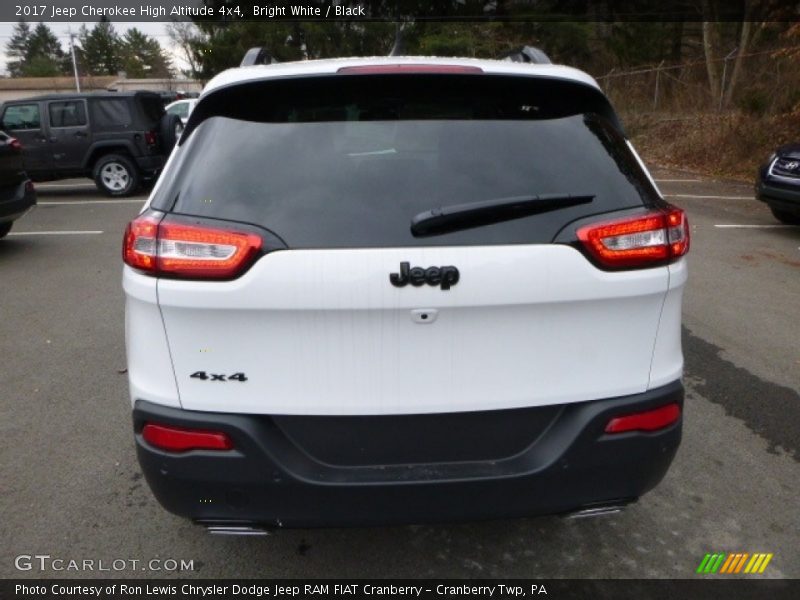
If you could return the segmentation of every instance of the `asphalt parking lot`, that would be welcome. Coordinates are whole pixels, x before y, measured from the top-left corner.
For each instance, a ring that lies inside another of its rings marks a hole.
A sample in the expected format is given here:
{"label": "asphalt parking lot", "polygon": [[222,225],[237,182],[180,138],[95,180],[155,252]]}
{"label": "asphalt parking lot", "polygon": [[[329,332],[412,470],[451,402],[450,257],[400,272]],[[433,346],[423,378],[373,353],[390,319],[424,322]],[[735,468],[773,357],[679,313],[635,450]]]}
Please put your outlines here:
{"label": "asphalt parking lot", "polygon": [[[39,207],[15,224],[12,235],[0,243],[0,355],[0,541],[0,577],[165,576],[215,578],[280,577],[691,577],[706,552],[767,552],[775,554],[763,577],[800,577],[800,316],[800,228],[780,225],[753,196],[751,185],[708,180],[688,173],[655,169],[654,174],[667,199],[688,210],[693,235],[684,311],[687,396],[683,444],[664,483],[623,513],[602,518],[570,520],[553,517],[453,525],[359,529],[283,530],[262,538],[217,538],[159,508],[141,476],[133,449],[126,380],[120,250],[122,231],[146,198],[107,200],[86,180],[39,185]],[[16,570],[15,556],[38,554],[64,559],[125,560],[192,560],[193,570],[178,573],[137,568],[99,572]]]}

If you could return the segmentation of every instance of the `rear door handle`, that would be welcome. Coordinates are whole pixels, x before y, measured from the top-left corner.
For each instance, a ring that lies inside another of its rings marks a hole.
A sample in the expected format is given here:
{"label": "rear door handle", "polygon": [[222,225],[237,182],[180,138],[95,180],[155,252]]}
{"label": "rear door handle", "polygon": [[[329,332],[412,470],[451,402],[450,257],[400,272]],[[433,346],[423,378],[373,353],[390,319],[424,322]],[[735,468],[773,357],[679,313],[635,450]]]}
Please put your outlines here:
{"label": "rear door handle", "polygon": [[85,132],[79,131],[77,131],[74,133],[75,137],[86,137],[89,135]]}

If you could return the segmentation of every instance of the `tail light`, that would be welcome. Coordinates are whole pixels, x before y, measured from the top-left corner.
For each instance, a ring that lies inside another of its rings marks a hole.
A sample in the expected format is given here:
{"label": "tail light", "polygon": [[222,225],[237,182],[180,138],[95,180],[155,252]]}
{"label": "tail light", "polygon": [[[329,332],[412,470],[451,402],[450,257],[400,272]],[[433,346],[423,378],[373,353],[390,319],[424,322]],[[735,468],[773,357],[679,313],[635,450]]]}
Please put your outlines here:
{"label": "tail light", "polygon": [[132,221],[126,229],[123,244],[123,259],[126,264],[154,276],[167,276],[198,279],[230,279],[240,274],[252,263],[262,246],[262,237],[251,233],[193,224],[166,223],[151,215],[143,215]]}
{"label": "tail light", "polygon": [[8,140],[8,144],[12,149],[16,151],[21,152],[23,149],[21,142],[16,138],[13,138],[13,137]]}
{"label": "tail light", "polygon": [[148,145],[152,146],[157,144],[157,133],[154,131],[145,131],[144,136],[145,141]]}
{"label": "tail light", "polygon": [[183,452],[193,450],[217,450],[224,451],[233,449],[233,442],[226,433],[208,430],[188,429],[149,423],[143,427],[142,433],[143,439],[149,444],[160,449],[172,452]]}
{"label": "tail light", "polygon": [[31,193],[35,192],[35,188],[34,184],[31,180],[27,180],[25,183],[25,192],[27,193]]}
{"label": "tail light", "polygon": [[577,234],[578,238],[589,253],[602,267],[610,269],[644,267],[671,262],[686,254],[689,249],[690,237],[688,223],[684,210],[669,206],[665,211],[652,212],[643,216],[631,217],[587,225],[578,229]]}
{"label": "tail light", "polygon": [[648,432],[663,429],[677,422],[680,417],[681,412],[680,407],[677,403],[673,403],[651,410],[612,418],[605,428],[605,432],[611,434],[633,431],[644,431]]}

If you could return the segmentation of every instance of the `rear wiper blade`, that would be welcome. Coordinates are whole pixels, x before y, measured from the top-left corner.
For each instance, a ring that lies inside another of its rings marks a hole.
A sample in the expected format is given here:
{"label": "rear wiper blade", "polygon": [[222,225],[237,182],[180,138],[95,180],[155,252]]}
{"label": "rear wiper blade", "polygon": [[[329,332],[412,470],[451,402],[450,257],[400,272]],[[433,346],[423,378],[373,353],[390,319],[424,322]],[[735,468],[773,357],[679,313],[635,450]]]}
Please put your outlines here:
{"label": "rear wiper blade", "polygon": [[554,194],[542,194],[544,195],[506,197],[471,203],[459,204],[436,208],[418,214],[411,220],[411,232],[416,237],[439,235],[455,231],[492,224],[592,202],[595,195]]}

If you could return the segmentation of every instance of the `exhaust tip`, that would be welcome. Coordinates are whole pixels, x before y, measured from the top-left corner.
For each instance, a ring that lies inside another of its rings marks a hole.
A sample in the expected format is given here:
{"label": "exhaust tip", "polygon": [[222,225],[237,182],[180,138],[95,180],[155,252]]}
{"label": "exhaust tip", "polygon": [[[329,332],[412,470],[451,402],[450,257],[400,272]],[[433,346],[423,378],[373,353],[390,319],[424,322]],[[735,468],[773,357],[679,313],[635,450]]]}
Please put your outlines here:
{"label": "exhaust tip", "polygon": [[267,536],[272,534],[271,530],[264,526],[245,524],[210,522],[199,522],[206,530],[209,534],[214,535],[243,536]]}
{"label": "exhaust tip", "polygon": [[636,500],[626,500],[607,504],[588,506],[582,508],[565,514],[564,518],[569,520],[593,517],[600,517],[620,513],[630,504]]}
{"label": "exhaust tip", "polygon": [[267,536],[271,534],[268,530],[262,528],[239,526],[206,526],[207,532],[212,535],[245,536]]}

